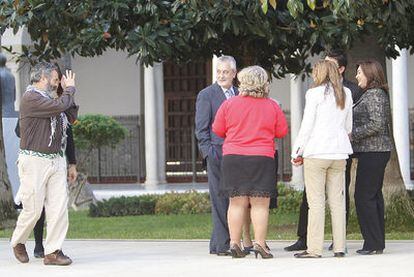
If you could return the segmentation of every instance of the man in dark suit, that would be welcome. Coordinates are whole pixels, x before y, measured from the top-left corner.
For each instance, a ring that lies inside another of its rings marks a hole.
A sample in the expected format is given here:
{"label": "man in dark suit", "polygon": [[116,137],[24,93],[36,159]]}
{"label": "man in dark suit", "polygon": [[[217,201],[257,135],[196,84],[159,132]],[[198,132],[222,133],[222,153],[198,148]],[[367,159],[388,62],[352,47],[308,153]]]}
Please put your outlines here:
{"label": "man in dark suit", "polygon": [[[295,243],[289,246],[284,248],[287,251],[298,251],[307,249],[307,235],[308,215],[308,211],[309,207],[307,201],[306,195],[306,191],[304,189],[302,203],[300,209],[299,220],[297,234],[299,238]],[[362,92],[358,86],[354,83],[344,78],[344,74],[347,66],[347,59],[346,55],[343,51],[339,50],[332,50],[326,54],[325,59],[333,62],[337,64],[339,73],[343,76],[343,86],[349,88],[351,91],[354,104],[361,96]],[[348,224],[349,212],[349,200],[350,172],[352,164],[352,156],[347,160],[346,169],[346,179],[345,183],[346,187],[346,221]],[[332,250],[333,246],[331,243],[329,250]]]}
{"label": "man in dark suit", "polygon": [[238,94],[237,88],[233,87],[233,82],[236,76],[236,62],[234,58],[230,56],[222,56],[217,59],[217,64],[216,68],[217,78],[216,82],[199,92],[196,102],[195,127],[195,131],[198,141],[198,145],[203,158],[207,163],[208,180],[212,214],[213,229],[210,241],[210,254],[216,254],[220,256],[230,255],[229,248],[229,234],[227,218],[227,213],[229,202],[228,198],[219,195],[219,190],[221,175],[222,147],[223,139],[212,132],[212,125],[217,111],[222,103],[227,99]]}

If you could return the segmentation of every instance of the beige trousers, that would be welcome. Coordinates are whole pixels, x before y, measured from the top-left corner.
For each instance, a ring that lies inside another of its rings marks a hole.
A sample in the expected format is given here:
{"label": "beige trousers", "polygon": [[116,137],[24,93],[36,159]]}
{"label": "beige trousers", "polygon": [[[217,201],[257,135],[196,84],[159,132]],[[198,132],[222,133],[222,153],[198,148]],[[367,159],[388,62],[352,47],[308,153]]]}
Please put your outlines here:
{"label": "beige trousers", "polygon": [[45,254],[49,254],[61,248],[68,229],[68,211],[67,207],[68,203],[67,174],[66,161],[64,157],[58,157],[53,159],[20,154],[18,158],[18,170],[20,181],[20,186],[16,196],[23,204],[23,209],[18,218],[11,240],[12,247],[14,247],[19,243],[25,244],[36,223],[41,215],[43,207],[45,207],[46,220],[47,224],[47,236],[45,242]]}
{"label": "beige trousers", "polygon": [[326,191],[332,218],[333,252],[345,252],[346,234],[345,185],[345,172],[346,160],[332,160],[322,159],[304,158],[304,177],[307,199],[309,207],[308,216],[307,239],[308,252],[313,254],[322,255],[324,237],[325,215],[325,191]]}

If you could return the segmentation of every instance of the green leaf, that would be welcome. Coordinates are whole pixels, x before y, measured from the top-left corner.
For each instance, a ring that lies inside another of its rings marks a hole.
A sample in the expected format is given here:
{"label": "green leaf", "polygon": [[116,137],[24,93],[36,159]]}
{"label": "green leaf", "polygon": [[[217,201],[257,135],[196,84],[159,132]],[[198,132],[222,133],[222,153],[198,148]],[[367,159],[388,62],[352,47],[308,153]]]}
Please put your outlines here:
{"label": "green leaf", "polygon": [[316,0],[307,0],[307,3],[309,7],[313,10],[315,10],[316,6]]}
{"label": "green leaf", "polygon": [[298,1],[296,0],[288,0],[287,7],[292,17],[296,19],[299,13],[298,12]]}
{"label": "green leaf", "polygon": [[261,0],[262,4],[261,6],[262,8],[263,13],[266,14],[267,14],[268,10],[268,4],[267,0]]}

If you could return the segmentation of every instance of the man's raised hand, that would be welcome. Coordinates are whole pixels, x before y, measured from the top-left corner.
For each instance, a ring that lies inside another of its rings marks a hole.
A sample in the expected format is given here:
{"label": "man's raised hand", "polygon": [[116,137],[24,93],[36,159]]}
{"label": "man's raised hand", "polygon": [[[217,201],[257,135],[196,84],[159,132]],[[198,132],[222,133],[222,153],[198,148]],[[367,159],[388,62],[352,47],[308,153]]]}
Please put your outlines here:
{"label": "man's raised hand", "polygon": [[66,74],[62,76],[62,78],[61,83],[63,88],[66,89],[68,87],[73,86],[74,88],[75,84],[75,73],[74,73],[70,70],[66,70]]}

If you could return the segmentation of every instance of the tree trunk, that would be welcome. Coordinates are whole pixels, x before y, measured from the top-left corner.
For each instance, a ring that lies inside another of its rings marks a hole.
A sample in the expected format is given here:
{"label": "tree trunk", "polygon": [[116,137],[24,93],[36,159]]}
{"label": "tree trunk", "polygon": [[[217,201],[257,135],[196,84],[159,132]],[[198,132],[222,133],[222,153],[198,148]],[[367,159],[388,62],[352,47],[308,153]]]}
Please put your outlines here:
{"label": "tree trunk", "polygon": [[[11,184],[8,176],[6,163],[5,156],[3,134],[3,130],[1,112],[1,104],[0,106],[0,177],[1,175],[0,182],[0,229],[2,228],[9,227],[14,224],[16,216],[16,212],[14,208],[14,204]],[[0,95],[1,97],[1,90]]]}
{"label": "tree trunk", "polygon": [[[386,73],[385,51],[378,45],[376,37],[365,37],[364,39],[356,42],[352,47],[348,53],[348,69],[346,73],[346,78],[355,82],[355,78],[358,61],[369,59],[374,59],[381,63]],[[408,196],[401,172],[393,136],[393,133],[391,129],[391,133],[393,144],[393,149],[391,152],[391,157],[388,163],[385,171],[383,191],[385,203],[387,206],[394,196],[406,198],[409,209],[412,214],[413,210],[410,204],[409,206]],[[355,176],[356,165],[353,168],[353,175]],[[351,186],[354,186],[354,177]]]}

